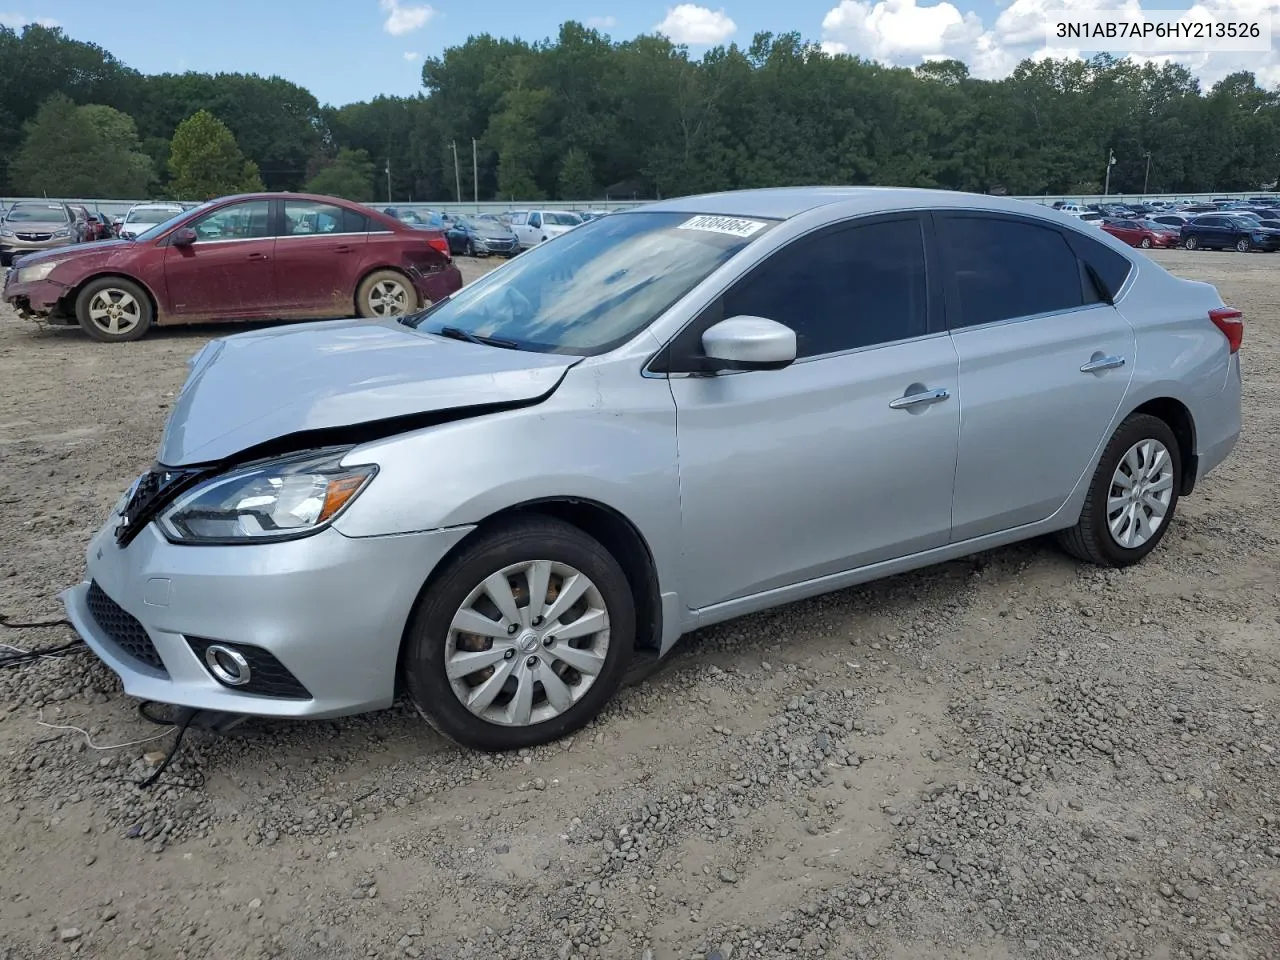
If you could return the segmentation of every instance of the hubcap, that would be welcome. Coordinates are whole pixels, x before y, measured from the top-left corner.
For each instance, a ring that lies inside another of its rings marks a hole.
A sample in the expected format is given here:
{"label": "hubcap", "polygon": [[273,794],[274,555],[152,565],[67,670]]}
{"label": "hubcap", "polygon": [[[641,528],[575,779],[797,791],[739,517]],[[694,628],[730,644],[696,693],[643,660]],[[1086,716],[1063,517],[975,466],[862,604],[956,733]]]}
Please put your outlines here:
{"label": "hubcap", "polygon": [[1172,458],[1164,444],[1158,440],[1146,439],[1134,444],[1121,459],[1113,476],[1108,496],[1107,518],[1111,536],[1119,546],[1130,549],[1142,546],[1154,536],[1165,520],[1172,500],[1174,479]]}
{"label": "hubcap", "polygon": [[610,640],[610,620],[601,593],[585,575],[569,565],[547,560],[535,560],[509,566],[491,575],[473,589],[452,619],[445,647],[445,671],[455,695],[472,714],[494,724],[526,727],[558,716],[582,698],[604,667]]}
{"label": "hubcap", "polygon": [[95,327],[108,334],[117,335],[128,333],[137,326],[141,319],[141,306],[131,294],[119,288],[106,288],[95,294],[89,303],[88,316]]}
{"label": "hubcap", "polygon": [[368,300],[370,309],[373,315],[380,317],[401,316],[408,312],[409,297],[407,289],[401,283],[391,280],[384,280],[376,283],[370,292]]}

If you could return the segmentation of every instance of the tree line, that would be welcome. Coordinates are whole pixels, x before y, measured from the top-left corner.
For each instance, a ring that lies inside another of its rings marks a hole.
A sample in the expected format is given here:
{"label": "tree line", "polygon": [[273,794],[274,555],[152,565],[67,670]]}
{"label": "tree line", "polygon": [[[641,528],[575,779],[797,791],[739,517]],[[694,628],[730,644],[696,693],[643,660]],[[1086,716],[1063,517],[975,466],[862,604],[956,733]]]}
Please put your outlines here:
{"label": "tree line", "polygon": [[976,80],[959,60],[935,61],[910,70],[825,53],[796,34],[757,34],[749,46],[714,47],[699,60],[659,35],[620,42],[570,21],[555,38],[534,43],[479,35],[423,63],[423,93],[334,106],[320,104],[308,90],[283,78],[241,74],[140,74],[100,47],[38,25],[0,30],[0,195],[202,198],[241,189],[312,190],[367,201],[386,201],[388,169],[392,201],[470,199],[552,199],[649,198],[712,190],[803,184],[891,184],[1025,195],[1101,193],[1110,150],[1112,192],[1186,192],[1258,190],[1280,178],[1280,94],[1260,87],[1251,72],[1234,73],[1204,90],[1187,68],[1114,59],[1025,61],[1002,81]]}

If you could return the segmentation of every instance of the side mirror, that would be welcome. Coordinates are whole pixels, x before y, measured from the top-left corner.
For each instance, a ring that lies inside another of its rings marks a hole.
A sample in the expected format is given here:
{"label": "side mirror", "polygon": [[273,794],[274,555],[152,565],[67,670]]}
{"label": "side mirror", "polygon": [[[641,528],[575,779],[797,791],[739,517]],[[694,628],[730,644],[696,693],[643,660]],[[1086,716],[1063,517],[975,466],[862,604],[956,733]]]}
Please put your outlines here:
{"label": "side mirror", "polygon": [[197,234],[194,228],[188,227],[180,227],[171,235],[171,244],[175,246],[185,246],[194,244],[198,238]]}
{"label": "side mirror", "polygon": [[795,361],[797,354],[796,334],[791,328],[766,318],[751,316],[737,316],[717,322],[702,334],[703,350],[711,368],[723,370],[763,370],[784,368]]}

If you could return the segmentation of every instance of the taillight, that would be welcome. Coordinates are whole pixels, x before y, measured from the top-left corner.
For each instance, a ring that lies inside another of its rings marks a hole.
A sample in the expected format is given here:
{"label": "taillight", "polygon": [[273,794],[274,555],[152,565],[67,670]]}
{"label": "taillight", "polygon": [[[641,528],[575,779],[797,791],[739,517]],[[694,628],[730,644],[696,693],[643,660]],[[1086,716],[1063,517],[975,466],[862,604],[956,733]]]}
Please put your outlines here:
{"label": "taillight", "polygon": [[1209,317],[1228,339],[1230,353],[1234,354],[1240,349],[1242,341],[1244,325],[1242,312],[1228,307],[1221,307],[1209,311]]}
{"label": "taillight", "polygon": [[427,244],[442,254],[447,258],[451,257],[449,246],[447,239],[442,233],[434,233],[427,236]]}

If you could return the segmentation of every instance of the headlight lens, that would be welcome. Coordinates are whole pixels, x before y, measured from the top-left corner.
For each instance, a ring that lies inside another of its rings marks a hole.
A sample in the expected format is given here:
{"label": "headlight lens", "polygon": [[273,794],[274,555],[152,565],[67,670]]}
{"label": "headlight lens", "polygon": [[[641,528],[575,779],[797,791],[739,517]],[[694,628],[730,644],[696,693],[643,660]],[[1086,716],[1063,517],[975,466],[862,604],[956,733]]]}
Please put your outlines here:
{"label": "headlight lens", "polygon": [[310,454],[252,466],[206,481],[179,497],[158,519],[162,529],[169,538],[182,542],[237,543],[290,539],[311,534],[325,527],[362,492],[377,471],[374,465],[342,467],[339,462],[346,451],[318,456]]}
{"label": "headlight lens", "polygon": [[56,267],[60,265],[62,261],[47,261],[19,269],[17,278],[19,283],[35,282],[45,279]]}
{"label": "headlight lens", "polygon": [[71,232],[70,228],[62,228],[53,232],[52,236],[55,238],[63,238],[71,236]]}
{"label": "headlight lens", "polygon": [[0,237],[8,237],[12,238],[16,235],[14,231],[8,228],[0,228]]}

